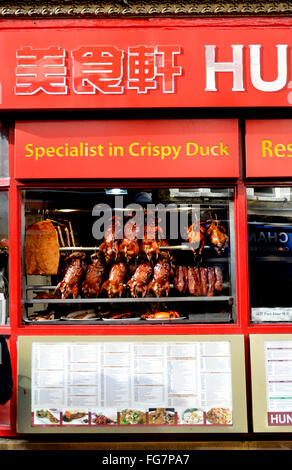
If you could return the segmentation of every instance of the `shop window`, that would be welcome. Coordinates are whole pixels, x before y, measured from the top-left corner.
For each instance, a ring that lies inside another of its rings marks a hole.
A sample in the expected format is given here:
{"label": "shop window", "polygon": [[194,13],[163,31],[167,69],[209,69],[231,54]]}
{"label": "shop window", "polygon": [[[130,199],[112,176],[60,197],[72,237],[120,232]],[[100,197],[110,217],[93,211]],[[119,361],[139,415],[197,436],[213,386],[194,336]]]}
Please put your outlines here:
{"label": "shop window", "polygon": [[0,325],[7,324],[9,321],[8,298],[8,258],[9,252],[8,229],[8,191],[0,191]]}
{"label": "shop window", "polygon": [[[10,419],[11,407],[11,403],[9,400],[6,404],[2,405],[0,405],[0,427],[6,427],[10,426],[11,422]],[[6,341],[9,349],[9,337],[6,337]]]}
{"label": "shop window", "polygon": [[9,168],[8,149],[8,130],[5,126],[0,123],[0,178],[7,178],[9,175]]}
{"label": "shop window", "polygon": [[292,303],[291,299],[292,279],[292,192],[290,187],[256,187],[258,188],[247,188],[248,232],[249,274],[251,317],[251,322],[292,322]]}
{"label": "shop window", "polygon": [[23,322],[35,324],[39,322],[68,323],[84,321],[91,324],[104,321],[108,324],[133,323],[137,325],[148,323],[227,323],[236,322],[236,304],[233,203],[233,189],[211,188],[158,188],[130,189],[111,188],[107,189],[61,190],[26,190],[22,192],[23,233],[22,238],[23,254],[22,259],[23,281]]}

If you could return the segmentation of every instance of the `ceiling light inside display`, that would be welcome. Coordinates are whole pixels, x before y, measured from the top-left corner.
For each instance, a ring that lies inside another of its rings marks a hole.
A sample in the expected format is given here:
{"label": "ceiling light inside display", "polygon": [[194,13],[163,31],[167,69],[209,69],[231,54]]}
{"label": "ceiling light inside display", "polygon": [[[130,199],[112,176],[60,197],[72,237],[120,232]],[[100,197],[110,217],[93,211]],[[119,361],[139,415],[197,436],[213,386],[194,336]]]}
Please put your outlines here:
{"label": "ceiling light inside display", "polygon": [[64,213],[77,212],[80,210],[78,209],[73,209],[65,208],[63,209],[56,209],[55,212],[60,212]]}
{"label": "ceiling light inside display", "polygon": [[106,194],[111,195],[115,195],[128,194],[128,191],[124,189],[114,188],[112,189],[108,189],[106,190]]}

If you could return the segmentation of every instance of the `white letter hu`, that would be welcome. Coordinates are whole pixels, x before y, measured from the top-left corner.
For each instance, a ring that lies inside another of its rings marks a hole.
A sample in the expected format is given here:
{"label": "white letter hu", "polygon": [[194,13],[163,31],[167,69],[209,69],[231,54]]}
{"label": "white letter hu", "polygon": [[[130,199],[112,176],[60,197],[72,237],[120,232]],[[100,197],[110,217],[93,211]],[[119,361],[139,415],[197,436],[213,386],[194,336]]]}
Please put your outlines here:
{"label": "white letter hu", "polygon": [[242,57],[243,45],[232,45],[233,53],[233,62],[215,62],[215,45],[205,45],[206,69],[206,86],[205,91],[217,91],[215,73],[218,72],[233,72],[233,86],[232,91],[245,91],[243,84],[243,62]]}
{"label": "white letter hu", "polygon": [[277,51],[278,71],[278,75],[276,80],[267,82],[267,81],[262,80],[261,75],[260,55],[260,51],[261,45],[250,45],[251,76],[251,80],[254,87],[260,91],[271,92],[277,91],[281,89],[285,86],[287,79],[287,51],[288,45],[276,45]]}

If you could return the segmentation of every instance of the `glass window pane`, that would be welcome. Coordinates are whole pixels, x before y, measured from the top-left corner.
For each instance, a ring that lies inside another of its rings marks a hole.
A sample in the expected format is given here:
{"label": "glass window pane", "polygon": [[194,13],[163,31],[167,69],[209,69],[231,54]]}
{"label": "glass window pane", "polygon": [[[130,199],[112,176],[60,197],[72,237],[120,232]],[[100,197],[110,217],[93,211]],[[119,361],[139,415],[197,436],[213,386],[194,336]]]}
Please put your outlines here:
{"label": "glass window pane", "polygon": [[9,253],[8,230],[8,191],[0,191],[0,324],[6,324],[9,322],[8,299],[8,257]]}
{"label": "glass window pane", "polygon": [[[10,417],[10,407],[11,403],[10,400],[4,405],[0,405],[0,426],[10,426],[11,422]],[[6,339],[8,347],[9,349],[9,339],[7,336]]]}
{"label": "glass window pane", "polygon": [[247,188],[248,228],[249,274],[251,317],[252,322],[292,322],[292,302],[291,298],[292,280],[292,212],[291,187],[257,187],[259,188]]}
{"label": "glass window pane", "polygon": [[128,189],[111,188],[86,190],[28,190],[22,192],[23,222],[23,296],[26,300],[23,315],[24,322],[48,321],[61,322],[84,318],[88,321],[96,322],[135,321],[137,325],[143,322],[171,321],[190,323],[223,323],[236,321],[233,197],[233,189],[199,188],[164,188]]}
{"label": "glass window pane", "polygon": [[8,128],[4,125],[0,123],[0,178],[7,177],[9,176],[9,167],[8,148]]}

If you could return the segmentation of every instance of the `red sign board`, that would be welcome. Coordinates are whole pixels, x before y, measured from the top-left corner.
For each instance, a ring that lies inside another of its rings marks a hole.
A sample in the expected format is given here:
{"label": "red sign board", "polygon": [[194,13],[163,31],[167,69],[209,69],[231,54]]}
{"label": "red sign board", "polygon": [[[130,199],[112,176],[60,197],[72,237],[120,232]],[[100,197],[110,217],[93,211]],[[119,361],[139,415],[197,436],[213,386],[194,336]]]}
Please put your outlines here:
{"label": "red sign board", "polygon": [[281,119],[277,120],[250,120],[246,122],[246,177],[292,177],[292,120],[285,120]]}
{"label": "red sign board", "polygon": [[234,178],[238,176],[238,124],[236,120],[208,120],[165,120],[65,121],[17,122],[15,130],[15,175],[17,179],[115,178],[192,178],[217,177]]}
{"label": "red sign board", "polygon": [[0,33],[0,109],[71,109],[197,107],[263,107],[267,106],[290,107],[292,103],[292,50],[291,21],[277,27],[262,18],[260,27],[253,26],[251,21],[232,21],[232,25],[210,20],[204,25],[192,20],[182,22],[156,19],[151,21],[101,22],[100,25],[84,22],[70,27],[61,21],[30,28],[29,23],[23,28],[9,24],[6,30],[3,24]]}

